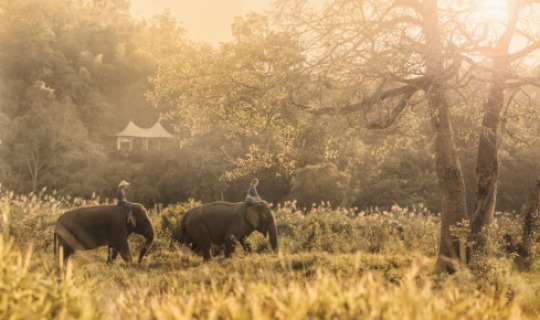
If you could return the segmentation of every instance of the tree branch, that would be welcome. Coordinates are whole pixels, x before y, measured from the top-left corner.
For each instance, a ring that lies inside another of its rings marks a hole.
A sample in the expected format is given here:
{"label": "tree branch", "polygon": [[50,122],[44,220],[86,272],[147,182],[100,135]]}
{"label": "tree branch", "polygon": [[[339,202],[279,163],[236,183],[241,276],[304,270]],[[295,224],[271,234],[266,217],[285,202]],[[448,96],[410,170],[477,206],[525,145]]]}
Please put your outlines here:
{"label": "tree branch", "polygon": [[339,109],[339,114],[344,115],[352,113],[361,111],[370,110],[372,106],[381,101],[403,95],[402,101],[405,97],[408,99],[415,93],[421,89],[417,86],[411,85],[406,85],[400,87],[388,90],[382,93],[378,92],[371,96],[358,103],[352,104],[345,107]]}
{"label": "tree branch", "polygon": [[366,126],[369,129],[385,129],[391,126],[397,120],[398,116],[402,113],[406,106],[409,100],[416,91],[416,90],[403,95],[398,105],[394,108],[390,114],[390,116],[378,122],[368,122]]}
{"label": "tree branch", "polygon": [[505,88],[508,89],[516,89],[522,86],[530,85],[531,86],[540,87],[540,77],[520,77],[516,75],[514,75],[514,77],[505,83]]}
{"label": "tree branch", "polygon": [[526,47],[521,50],[510,55],[509,58],[510,61],[514,61],[524,57],[533,52],[539,49],[540,49],[540,41],[537,41],[531,45]]}

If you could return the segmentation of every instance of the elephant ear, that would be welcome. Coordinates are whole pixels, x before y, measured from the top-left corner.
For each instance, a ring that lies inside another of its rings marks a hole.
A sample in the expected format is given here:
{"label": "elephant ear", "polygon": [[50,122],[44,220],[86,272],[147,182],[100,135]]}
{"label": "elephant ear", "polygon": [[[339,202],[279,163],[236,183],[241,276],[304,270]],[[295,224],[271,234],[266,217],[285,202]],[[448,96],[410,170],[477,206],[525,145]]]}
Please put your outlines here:
{"label": "elephant ear", "polygon": [[256,207],[252,206],[251,206],[247,208],[246,217],[247,221],[255,228],[258,229],[259,226],[261,221],[260,222],[261,219],[259,211]]}

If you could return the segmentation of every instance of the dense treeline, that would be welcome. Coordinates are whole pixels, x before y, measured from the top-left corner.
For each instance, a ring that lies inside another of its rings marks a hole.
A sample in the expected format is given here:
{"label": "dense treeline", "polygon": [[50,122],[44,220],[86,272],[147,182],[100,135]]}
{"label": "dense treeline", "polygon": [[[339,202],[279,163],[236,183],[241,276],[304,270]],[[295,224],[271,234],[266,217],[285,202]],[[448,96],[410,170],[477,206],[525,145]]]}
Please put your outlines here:
{"label": "dense treeline", "polygon": [[[166,13],[144,22],[129,16],[129,2],[124,0],[106,1],[22,0],[0,2],[0,180],[4,186],[19,193],[37,192],[43,188],[74,196],[90,197],[94,192],[103,197],[113,197],[116,183],[124,178],[132,183],[129,198],[146,204],[179,202],[192,198],[204,201],[220,200],[237,201],[242,199],[249,180],[255,175],[262,181],[258,192],[273,203],[295,198],[303,208],[326,200],[337,206],[354,206],[358,207],[423,204],[437,212],[439,207],[428,111],[419,104],[401,115],[399,125],[379,130],[366,129],[360,116],[337,117],[304,107],[315,98],[323,106],[338,106],[360,94],[340,83],[350,83],[352,75],[338,77],[339,69],[321,76],[320,70],[305,68],[312,62],[307,44],[298,40],[301,35],[276,22],[275,16],[255,14],[237,18],[232,25],[234,40],[216,47],[193,41],[186,36],[178,21]],[[526,202],[538,166],[538,114],[524,107],[509,116],[519,119],[502,132],[498,210],[517,211]],[[482,85],[477,83],[476,92],[470,89],[468,101],[452,94],[454,128],[467,188],[469,211],[474,208],[477,131],[480,122]],[[130,119],[143,128],[159,120],[178,136],[180,148],[129,156],[114,150],[114,134],[120,131]],[[530,101],[536,101],[536,90],[527,92]],[[360,88],[371,89],[375,85],[366,81]]]}

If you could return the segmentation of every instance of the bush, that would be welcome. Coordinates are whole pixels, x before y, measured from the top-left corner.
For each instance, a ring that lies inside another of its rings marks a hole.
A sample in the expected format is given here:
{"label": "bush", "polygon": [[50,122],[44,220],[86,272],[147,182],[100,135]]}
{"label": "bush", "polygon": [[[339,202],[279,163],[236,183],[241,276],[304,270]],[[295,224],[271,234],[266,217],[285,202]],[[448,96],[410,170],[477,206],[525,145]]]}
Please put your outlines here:
{"label": "bush", "polygon": [[323,203],[313,207],[307,214],[296,208],[296,202],[292,201],[278,206],[275,212],[280,245],[291,252],[310,252],[321,251],[335,253],[369,252],[374,253],[404,253],[412,251],[419,252],[426,255],[435,255],[439,237],[439,220],[437,216],[427,215],[422,211],[423,207],[413,208],[404,208],[394,205],[391,211],[380,211],[376,208],[369,212],[359,211],[355,208],[346,209],[342,208],[333,209],[327,204]]}
{"label": "bush", "polygon": [[190,198],[189,202],[172,205],[168,207],[161,212],[161,221],[160,228],[162,236],[170,237],[170,239],[176,241],[180,241],[180,223],[182,219],[183,215],[193,208],[202,204]]}
{"label": "bush", "polygon": [[331,163],[322,163],[314,165],[309,165],[297,171],[292,180],[291,190],[289,194],[289,199],[296,199],[301,207],[311,208],[313,204],[317,204],[321,202],[330,202],[334,207],[341,206],[341,207],[350,205],[354,199],[352,197],[353,193],[350,189],[350,175],[338,169],[337,166]]}

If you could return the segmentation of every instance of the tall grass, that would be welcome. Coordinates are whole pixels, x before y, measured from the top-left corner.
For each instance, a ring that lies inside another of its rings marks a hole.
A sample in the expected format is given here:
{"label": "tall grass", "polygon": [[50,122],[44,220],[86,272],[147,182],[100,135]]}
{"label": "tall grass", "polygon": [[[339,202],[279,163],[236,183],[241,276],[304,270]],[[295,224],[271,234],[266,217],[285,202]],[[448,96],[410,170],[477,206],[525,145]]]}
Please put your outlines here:
{"label": "tall grass", "polygon": [[[214,281],[194,292],[188,294],[171,290],[150,298],[149,305],[141,310],[130,308],[120,311],[129,318],[142,319],[152,318],[159,319],[289,319],[477,319],[481,318],[498,319],[517,319],[522,316],[518,305],[507,301],[503,295],[485,295],[476,290],[462,291],[453,282],[449,282],[444,290],[433,290],[430,283],[418,284],[416,278],[419,274],[418,263],[405,273],[404,279],[397,284],[390,284],[375,273],[367,272],[353,278],[346,278],[321,271],[317,272],[312,279],[288,279],[280,276],[271,283],[260,281],[246,282],[236,273],[228,281],[221,283]],[[148,295],[148,290],[128,292],[128,301],[140,301],[142,296]]]}
{"label": "tall grass", "polygon": [[9,234],[10,226],[10,209],[9,202],[3,201],[1,208],[2,218],[1,225],[3,236],[0,240],[0,319],[41,319],[56,318],[67,319],[71,318],[84,319],[95,319],[97,315],[97,309],[85,305],[84,300],[88,298],[87,294],[75,285],[72,269],[69,265],[67,270],[58,276],[55,269],[48,266],[37,267],[32,259],[32,244],[28,245],[25,254],[20,249],[14,248],[13,241]]}
{"label": "tall grass", "polygon": [[5,242],[9,240],[10,232],[10,207],[9,202],[5,201],[1,201],[0,204],[0,216],[1,220],[0,225],[2,232],[2,238]]}
{"label": "tall grass", "polygon": [[[517,273],[512,269],[511,258],[500,253],[502,235],[519,235],[519,223],[502,214],[492,228],[491,248],[484,258],[481,272],[461,271],[453,276],[438,277],[431,274],[437,249],[439,221],[437,216],[416,208],[403,208],[395,206],[387,212],[379,210],[362,211],[352,208],[332,210],[327,204],[318,205],[308,214],[296,209],[294,201],[275,207],[274,211],[279,232],[280,254],[273,254],[263,236],[254,234],[249,239],[255,253],[245,253],[239,247],[231,260],[218,257],[208,263],[179,247],[175,241],[178,218],[197,202],[192,202],[171,207],[160,213],[149,211],[159,239],[141,267],[128,267],[122,261],[110,266],[106,264],[106,248],[76,253],[63,271],[57,270],[52,251],[52,234],[55,220],[65,210],[86,203],[98,203],[99,199],[70,199],[44,194],[19,196],[4,192],[0,197],[2,212],[2,237],[0,244],[0,318],[23,319],[304,319],[507,319],[534,318],[540,315],[538,267],[527,273]],[[132,236],[129,243],[133,251],[139,244],[138,237]]]}

